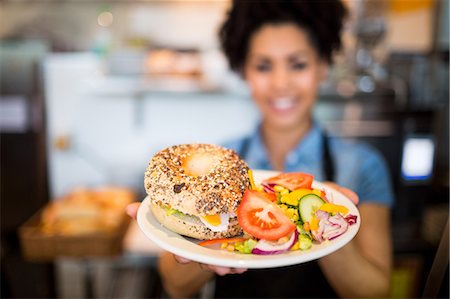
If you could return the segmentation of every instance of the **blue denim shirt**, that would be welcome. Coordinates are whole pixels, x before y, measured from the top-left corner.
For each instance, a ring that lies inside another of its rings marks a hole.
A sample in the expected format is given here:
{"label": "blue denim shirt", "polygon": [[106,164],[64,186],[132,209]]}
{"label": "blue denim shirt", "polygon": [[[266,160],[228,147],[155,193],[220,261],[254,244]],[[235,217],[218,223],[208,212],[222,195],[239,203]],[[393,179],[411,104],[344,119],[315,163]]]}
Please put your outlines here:
{"label": "blue denim shirt", "polygon": [[[394,198],[392,188],[391,181],[386,162],[380,154],[373,148],[368,145],[360,143],[355,143],[338,138],[330,138],[330,149],[333,162],[335,166],[335,182],[356,192],[360,199],[360,204],[366,202],[378,203],[389,206],[393,205]],[[323,147],[322,130],[316,122],[311,129],[300,142],[295,149],[290,152],[287,156],[284,167],[284,172],[305,172],[314,175],[314,179],[320,181],[324,180],[322,155],[323,151]],[[244,157],[250,168],[268,170],[273,169],[270,162],[258,128],[255,133],[248,137],[249,141],[246,156]],[[239,152],[246,138],[245,137],[224,144],[225,147],[233,149]]]}

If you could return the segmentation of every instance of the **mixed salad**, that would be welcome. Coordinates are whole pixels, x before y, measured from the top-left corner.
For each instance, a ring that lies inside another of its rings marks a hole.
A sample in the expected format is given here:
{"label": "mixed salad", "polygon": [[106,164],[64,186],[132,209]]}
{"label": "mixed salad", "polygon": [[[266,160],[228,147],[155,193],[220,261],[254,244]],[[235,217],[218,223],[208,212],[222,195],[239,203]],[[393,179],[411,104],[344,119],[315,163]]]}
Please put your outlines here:
{"label": "mixed salad", "polygon": [[348,208],[341,205],[333,204],[327,193],[323,190],[312,188],[313,176],[305,173],[285,173],[266,179],[256,186],[251,170],[249,173],[251,188],[245,192],[242,200],[237,210],[238,221],[244,232],[244,236],[235,238],[208,240],[198,244],[202,246],[218,246],[225,250],[249,254],[269,255],[282,253],[294,250],[309,250],[313,243],[319,244],[338,237],[347,231],[348,227],[357,222],[357,216],[350,214]]}

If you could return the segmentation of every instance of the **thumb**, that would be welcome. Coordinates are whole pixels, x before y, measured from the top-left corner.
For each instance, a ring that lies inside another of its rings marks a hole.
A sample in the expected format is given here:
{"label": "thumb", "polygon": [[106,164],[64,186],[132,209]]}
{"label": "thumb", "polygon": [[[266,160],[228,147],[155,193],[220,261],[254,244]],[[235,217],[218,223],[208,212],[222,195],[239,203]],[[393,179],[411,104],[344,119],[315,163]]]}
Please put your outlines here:
{"label": "thumb", "polygon": [[340,192],[349,199],[355,204],[358,204],[359,202],[359,197],[355,192],[350,189],[343,187],[342,187],[337,184],[336,183],[327,181],[328,182],[324,182],[324,184],[331,188],[336,190]]}
{"label": "thumb", "polygon": [[186,264],[190,262],[192,261],[188,259],[186,259],[186,258],[175,255],[173,255],[176,261],[181,264]]}
{"label": "thumb", "polygon": [[125,210],[126,214],[130,216],[131,218],[136,219],[138,209],[139,209],[140,204],[139,202],[135,202],[126,206]]}

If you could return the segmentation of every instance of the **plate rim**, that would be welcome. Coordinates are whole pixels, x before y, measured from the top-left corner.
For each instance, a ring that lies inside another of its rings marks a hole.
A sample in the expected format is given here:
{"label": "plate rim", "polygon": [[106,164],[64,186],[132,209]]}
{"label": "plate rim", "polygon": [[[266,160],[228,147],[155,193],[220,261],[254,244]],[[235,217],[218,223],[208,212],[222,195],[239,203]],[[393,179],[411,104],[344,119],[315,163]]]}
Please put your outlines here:
{"label": "plate rim", "polygon": [[[143,200],[138,210],[137,217],[137,223],[143,233],[159,247],[176,255],[201,263],[225,267],[254,269],[279,267],[298,264],[318,259],[337,251],[348,243],[355,237],[359,230],[361,221],[361,217],[358,209],[354,203],[340,192],[317,181],[313,181],[313,187],[324,189],[330,193],[333,201],[337,196],[339,201],[346,200],[346,206],[350,209],[350,213],[356,215],[358,219],[356,223],[350,226],[346,233],[331,241],[326,241],[320,244],[313,244],[314,251],[291,251],[286,253],[274,255],[256,255],[231,252],[203,247],[196,244],[202,241],[193,239],[178,234],[169,230],[159,223],[153,215],[150,208],[150,199],[148,195]],[[272,176],[281,173],[277,171],[260,170],[252,170],[256,181],[260,178]]]}

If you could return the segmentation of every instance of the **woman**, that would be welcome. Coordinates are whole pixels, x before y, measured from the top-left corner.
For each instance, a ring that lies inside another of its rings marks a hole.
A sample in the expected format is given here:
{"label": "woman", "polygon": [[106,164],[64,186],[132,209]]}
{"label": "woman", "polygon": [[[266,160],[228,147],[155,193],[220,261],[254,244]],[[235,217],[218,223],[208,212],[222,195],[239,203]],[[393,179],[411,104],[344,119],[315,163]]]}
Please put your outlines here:
{"label": "woman", "polygon": [[168,254],[161,256],[159,267],[166,291],[173,297],[184,297],[193,295],[216,274],[216,297],[373,297],[382,298],[388,296],[392,257],[390,235],[390,209],[393,199],[387,170],[383,160],[375,151],[366,146],[346,143],[337,139],[330,140],[311,116],[320,83],[326,77],[333,53],[341,47],[340,34],[346,10],[339,1],[284,2],[276,1],[235,1],[220,32],[221,45],[232,69],[241,74],[248,84],[254,101],[262,114],[261,124],[253,135],[226,145],[238,151],[252,169],[272,169],[282,171],[301,171],[313,174],[317,180],[333,181],[356,192],[360,200],[359,208],[362,220],[360,230],[355,239],[341,249],[316,261],[295,266],[264,270],[233,269],[202,265]]}

